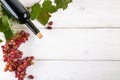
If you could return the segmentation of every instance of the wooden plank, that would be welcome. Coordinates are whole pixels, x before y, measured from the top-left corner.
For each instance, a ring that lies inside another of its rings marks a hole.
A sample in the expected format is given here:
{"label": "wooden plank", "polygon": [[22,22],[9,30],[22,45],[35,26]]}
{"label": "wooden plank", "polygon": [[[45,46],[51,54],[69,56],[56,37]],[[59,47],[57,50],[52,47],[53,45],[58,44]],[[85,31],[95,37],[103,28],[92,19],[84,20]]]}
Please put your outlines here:
{"label": "wooden plank", "polygon": [[[120,15],[119,17],[120,12],[119,7],[120,9],[120,0],[73,0],[73,3],[70,4],[67,10],[64,11],[60,10],[56,13],[52,15],[54,16],[50,19],[51,22],[51,19],[54,23],[53,27],[56,28],[68,28],[75,27],[73,28],[80,27],[120,27]],[[23,1],[25,0],[20,0],[25,6],[29,6],[38,1],[39,0],[31,0],[29,1],[27,0]],[[39,27],[43,27],[42,24],[41,26],[37,26]]]}
{"label": "wooden plank", "polygon": [[[82,61],[69,61],[71,62],[67,61],[35,61],[35,65],[32,66],[28,68],[27,73],[29,74],[33,74],[35,76],[35,80],[120,80],[120,75],[119,77],[120,71],[120,63],[119,61],[114,62],[104,61],[106,62],[96,61],[84,61],[86,62]],[[0,79],[5,80],[18,80],[14,78],[14,73],[4,72],[3,73],[4,66],[3,66],[4,64],[1,60],[0,63]],[[26,78],[25,80],[30,80]]]}
{"label": "wooden plank", "polygon": [[[36,37],[30,30],[25,30],[31,34],[29,41],[24,44],[21,45],[19,49],[23,50],[25,54],[24,55],[24,56],[28,56],[32,55],[36,57],[36,59],[58,59],[75,60],[120,60],[120,34],[120,29],[84,29],[62,29],[44,30],[42,29],[41,33],[42,32],[44,36],[41,40]],[[2,54],[0,54],[0,59],[2,59]],[[0,53],[2,53],[1,51],[0,49]],[[18,28],[17,30],[14,31],[18,31]]]}

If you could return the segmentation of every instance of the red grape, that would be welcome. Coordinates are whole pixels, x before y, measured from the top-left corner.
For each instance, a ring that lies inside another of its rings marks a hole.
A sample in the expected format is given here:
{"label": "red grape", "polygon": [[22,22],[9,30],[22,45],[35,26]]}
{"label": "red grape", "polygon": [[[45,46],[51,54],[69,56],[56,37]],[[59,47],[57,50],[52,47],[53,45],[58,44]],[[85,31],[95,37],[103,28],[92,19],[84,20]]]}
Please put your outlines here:
{"label": "red grape", "polygon": [[50,30],[53,28],[50,26],[45,27]]}
{"label": "red grape", "polygon": [[49,25],[53,25],[53,21],[51,21],[47,24]]}
{"label": "red grape", "polygon": [[28,78],[33,79],[34,79],[34,76],[33,75],[29,75]]}
{"label": "red grape", "polygon": [[25,59],[21,59],[23,54],[23,52],[19,50],[18,49],[18,48],[21,44],[26,42],[28,40],[29,34],[30,33],[26,33],[26,32],[22,30],[20,33],[18,33],[10,39],[11,40],[6,41],[5,45],[1,46],[3,52],[3,56],[4,62],[7,62],[4,70],[5,72],[8,71],[12,72],[13,70],[15,73],[15,77],[19,79],[17,80],[24,80],[24,78],[26,75],[26,69],[33,64],[34,57],[33,56],[24,58]]}

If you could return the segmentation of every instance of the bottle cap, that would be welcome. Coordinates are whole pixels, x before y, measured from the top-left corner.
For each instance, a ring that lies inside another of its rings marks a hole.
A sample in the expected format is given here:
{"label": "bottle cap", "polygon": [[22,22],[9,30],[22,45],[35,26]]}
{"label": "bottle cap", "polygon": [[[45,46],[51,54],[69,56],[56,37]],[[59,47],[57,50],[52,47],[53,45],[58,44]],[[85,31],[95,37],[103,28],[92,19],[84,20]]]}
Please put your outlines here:
{"label": "bottle cap", "polygon": [[38,34],[37,32],[37,37],[41,39],[43,36],[40,32]]}

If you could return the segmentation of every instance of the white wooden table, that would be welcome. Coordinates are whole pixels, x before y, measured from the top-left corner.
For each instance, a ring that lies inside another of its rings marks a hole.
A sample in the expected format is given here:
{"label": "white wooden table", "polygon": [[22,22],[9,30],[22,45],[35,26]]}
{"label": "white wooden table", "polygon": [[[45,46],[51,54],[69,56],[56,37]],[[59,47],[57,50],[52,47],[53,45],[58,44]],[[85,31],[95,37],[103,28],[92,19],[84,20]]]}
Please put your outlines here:
{"label": "white wooden table", "polygon": [[[32,74],[35,76],[35,80],[120,80],[120,0],[73,0],[73,3],[70,4],[68,9],[64,11],[60,10],[59,12],[55,13],[51,19],[54,23],[53,27],[55,28],[51,30],[46,30],[44,26],[40,25],[37,21],[33,21],[38,28],[40,29],[44,36],[43,39],[40,40],[36,37],[34,35],[25,25],[20,26],[22,25],[14,24],[13,30],[17,31],[23,29],[31,34],[29,41],[24,44],[23,43],[19,49],[24,51],[24,57],[27,56],[31,56],[31,55],[35,56],[35,65],[32,66],[28,68],[27,72],[28,74]],[[14,73],[5,72],[3,71],[5,64],[2,60],[2,52],[0,48],[0,80],[18,80],[14,78]],[[36,2],[38,0],[20,0],[25,6],[29,6]],[[0,34],[0,38],[4,38],[2,34]],[[27,78],[24,80],[28,80]],[[4,44],[3,42],[1,45]]]}

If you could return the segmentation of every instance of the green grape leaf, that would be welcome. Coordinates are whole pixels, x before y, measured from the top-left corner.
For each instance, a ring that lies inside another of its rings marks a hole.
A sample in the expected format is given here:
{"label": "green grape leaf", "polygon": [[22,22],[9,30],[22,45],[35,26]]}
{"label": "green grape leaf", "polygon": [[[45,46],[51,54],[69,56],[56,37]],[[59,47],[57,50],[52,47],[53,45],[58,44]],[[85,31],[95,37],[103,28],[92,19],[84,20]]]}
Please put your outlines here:
{"label": "green grape leaf", "polygon": [[48,0],[45,0],[42,5],[43,9],[47,12],[49,13],[53,13],[57,11],[56,7],[53,5],[52,6],[52,1]]}
{"label": "green grape leaf", "polygon": [[34,4],[32,7],[31,15],[31,19],[34,20],[36,17],[38,20],[42,25],[46,25],[48,22],[50,17],[51,17],[50,13],[52,13],[56,11],[57,10],[53,4],[52,6],[52,2],[49,0],[44,0],[43,4],[42,5],[38,3]]}
{"label": "green grape leaf", "polygon": [[2,16],[0,19],[0,32],[3,32],[7,41],[9,39],[13,36],[14,36],[14,34],[11,28],[12,25],[7,16]]}
{"label": "green grape leaf", "polygon": [[48,21],[51,16],[51,15],[46,12],[41,12],[38,17],[37,19],[44,25],[46,25]]}
{"label": "green grape leaf", "polygon": [[33,20],[39,16],[40,12],[41,5],[40,7],[39,3],[37,3],[33,5],[31,9],[32,9],[31,14],[31,19]]}
{"label": "green grape leaf", "polygon": [[[31,18],[32,20],[37,19],[38,19],[38,20],[42,25],[46,25],[48,23],[49,19],[50,18],[52,13],[55,13],[58,9],[63,8],[63,10],[66,9],[69,3],[73,1],[71,0],[56,0],[53,2],[50,0],[44,0],[42,4],[39,4],[39,2],[33,5],[31,9],[32,10],[31,13]],[[55,4],[57,5],[53,5],[53,3]]]}
{"label": "green grape leaf", "polygon": [[69,6],[67,5],[73,1],[71,0],[55,0],[56,6],[58,9],[60,8],[64,8],[62,9],[64,10]]}
{"label": "green grape leaf", "polygon": [[7,18],[12,18],[10,14],[6,11],[4,7],[1,6],[1,9],[2,15],[7,15],[9,17]]}
{"label": "green grape leaf", "polygon": [[2,38],[1,40],[0,38],[0,43],[3,42]]}

